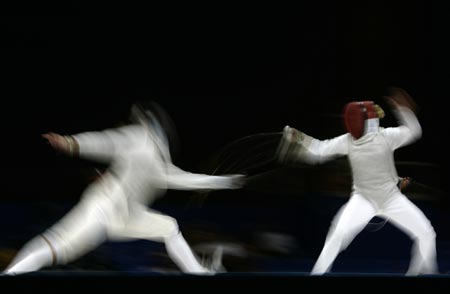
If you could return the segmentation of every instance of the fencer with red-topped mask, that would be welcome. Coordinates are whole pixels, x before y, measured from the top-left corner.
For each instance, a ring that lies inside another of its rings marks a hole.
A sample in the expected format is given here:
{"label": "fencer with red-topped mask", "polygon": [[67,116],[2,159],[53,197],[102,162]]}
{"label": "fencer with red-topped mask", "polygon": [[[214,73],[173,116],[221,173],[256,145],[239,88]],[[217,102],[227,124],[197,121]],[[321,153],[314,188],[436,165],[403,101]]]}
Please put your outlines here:
{"label": "fencer with red-topped mask", "polygon": [[284,128],[283,136],[278,149],[278,158],[283,162],[294,160],[310,164],[319,164],[343,156],[347,156],[352,172],[352,190],[350,199],[343,206],[334,217],[322,250],[312,270],[312,275],[320,275],[331,271],[332,266],[339,253],[346,249],[353,240],[375,216],[383,218],[407,234],[413,241],[410,264],[406,274],[413,275],[438,273],[438,268],[436,256],[436,234],[430,222],[423,212],[401,192],[398,186],[399,178],[395,167],[394,150],[412,143],[420,138],[422,134],[421,126],[415,114],[416,106],[409,94],[405,90],[398,88],[391,88],[390,95],[386,97],[394,112],[399,123],[398,127],[381,128],[378,121],[384,116],[384,111],[372,101],[356,101],[347,104],[344,110],[344,121],[348,132],[344,134],[328,140],[319,140],[288,126]]}

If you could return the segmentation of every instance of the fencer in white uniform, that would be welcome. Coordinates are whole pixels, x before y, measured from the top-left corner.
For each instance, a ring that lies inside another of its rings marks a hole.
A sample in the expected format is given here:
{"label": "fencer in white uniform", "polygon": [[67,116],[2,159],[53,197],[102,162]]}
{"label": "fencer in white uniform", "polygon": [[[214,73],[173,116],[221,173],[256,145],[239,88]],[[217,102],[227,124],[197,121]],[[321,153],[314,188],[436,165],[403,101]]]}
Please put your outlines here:
{"label": "fencer in white uniform", "polygon": [[164,195],[167,189],[187,190],[202,189],[239,189],[244,178],[240,175],[213,176],[186,172],[175,166],[171,161],[167,137],[157,119],[150,111],[134,107],[133,111],[134,123],[123,127],[95,132],[87,132],[69,136],[63,136],[52,133],[44,135],[55,149],[84,158],[109,164],[109,169],[100,179],[90,185],[84,192],[78,204],[57,223],[27,243],[4,271],[5,274],[18,274],[38,270],[42,268],[58,264],[66,264],[93,250],[107,240],[118,241],[145,239],[164,243],[169,256],[178,267],[185,273],[209,274],[214,273],[216,269],[201,264],[183,237],[174,218],[148,208],[156,198]]}
{"label": "fencer in white uniform", "polygon": [[354,102],[347,104],[344,116],[348,133],[328,140],[318,140],[286,125],[279,147],[278,154],[280,160],[292,159],[311,164],[318,164],[335,158],[339,156],[347,156],[351,167],[353,179],[351,196],[349,200],[338,212],[334,218],[326,238],[324,246],[312,270],[312,275],[319,275],[329,272],[338,254],[344,250],[363,229],[373,217],[378,216],[386,219],[408,235],[413,241],[412,257],[406,275],[433,274],[438,272],[436,255],[435,232],[430,222],[421,210],[408,199],[399,189],[397,185],[399,180],[394,161],[394,150],[413,142],[421,137],[422,129],[413,110],[414,103],[406,91],[394,87],[388,99],[399,122],[399,127],[379,128],[379,119],[385,115],[382,109],[371,101]]}

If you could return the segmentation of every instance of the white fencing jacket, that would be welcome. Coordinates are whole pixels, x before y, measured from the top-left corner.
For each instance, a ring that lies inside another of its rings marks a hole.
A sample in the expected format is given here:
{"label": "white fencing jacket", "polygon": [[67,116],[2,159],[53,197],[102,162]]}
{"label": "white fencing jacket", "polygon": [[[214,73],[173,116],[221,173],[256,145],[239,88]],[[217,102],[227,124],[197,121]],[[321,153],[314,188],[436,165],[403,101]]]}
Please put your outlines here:
{"label": "white fencing jacket", "polygon": [[366,197],[374,199],[388,197],[399,191],[397,185],[399,178],[396,171],[393,153],[397,148],[407,145],[420,138],[422,133],[421,127],[415,115],[409,108],[399,106],[395,111],[400,127],[379,128],[372,132],[368,132],[360,138],[356,140],[349,133],[327,140],[319,140],[305,134],[298,142],[305,148],[301,148],[298,155],[301,160],[311,164],[318,164],[338,157],[347,155],[351,166],[353,177],[353,183],[352,188],[353,192],[359,193]]}

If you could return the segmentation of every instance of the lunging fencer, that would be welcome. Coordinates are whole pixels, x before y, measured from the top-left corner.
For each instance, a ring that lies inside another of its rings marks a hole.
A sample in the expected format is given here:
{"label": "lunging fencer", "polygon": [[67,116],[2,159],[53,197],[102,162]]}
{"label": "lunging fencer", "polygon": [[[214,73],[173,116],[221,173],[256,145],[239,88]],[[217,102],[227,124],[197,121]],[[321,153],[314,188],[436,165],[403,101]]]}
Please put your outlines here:
{"label": "lunging fencer", "polygon": [[41,234],[29,241],[19,252],[3,273],[8,274],[20,274],[59,264],[66,264],[93,250],[106,241],[121,241],[143,239],[164,243],[169,256],[182,272],[200,274],[214,274],[220,264],[220,253],[212,265],[201,264],[182,235],[175,219],[147,207],[157,198],[164,195],[167,189],[186,190],[206,189],[207,190],[240,188],[243,183],[243,175],[230,175],[214,176],[187,172],[174,165],[171,159],[168,139],[158,117],[151,110],[135,104],[132,109],[132,123],[122,127],[94,132],[86,132],[68,136],[64,136],[54,133],[49,133],[42,135],[54,149],[68,155],[109,164],[108,170],[85,190],[78,204],[58,222]]}

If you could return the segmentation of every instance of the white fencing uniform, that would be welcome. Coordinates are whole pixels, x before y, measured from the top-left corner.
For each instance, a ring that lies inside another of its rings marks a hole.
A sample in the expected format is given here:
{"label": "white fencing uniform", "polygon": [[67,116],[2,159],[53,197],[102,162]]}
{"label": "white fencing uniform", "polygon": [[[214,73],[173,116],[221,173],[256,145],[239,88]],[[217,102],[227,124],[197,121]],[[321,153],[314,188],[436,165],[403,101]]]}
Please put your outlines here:
{"label": "white fencing uniform", "polygon": [[408,234],[414,242],[411,261],[407,274],[412,275],[437,273],[435,237],[435,232],[427,217],[406,196],[402,194],[397,186],[399,178],[396,171],[393,153],[398,148],[406,145],[421,137],[421,127],[415,115],[410,109],[400,106],[395,111],[400,123],[400,127],[378,128],[377,118],[366,125],[366,132],[360,139],[355,139],[348,133],[329,140],[318,140],[302,133],[298,142],[302,145],[301,150],[295,155],[302,161],[313,164],[321,163],[339,156],[348,156],[353,177],[352,193],[350,199],[340,210],[334,218],[321,253],[312,270],[312,274],[322,274],[329,271],[337,255],[347,247],[355,237],[368,223],[375,216],[386,218],[401,230]]}
{"label": "white fencing uniform", "polygon": [[148,126],[135,124],[115,129],[110,129],[99,132],[87,132],[72,136],[79,145],[79,157],[110,164],[110,168],[101,179],[90,185],[84,192],[79,203],[56,224],[44,232],[42,236],[37,236],[24,247],[4,273],[21,273],[35,270],[53,264],[66,264],[94,249],[107,240],[115,241],[141,239],[165,242],[169,257],[185,272],[202,273],[211,271],[198,263],[196,258],[179,231],[176,220],[171,217],[150,209],[146,207],[169,189],[187,190],[198,189],[230,189],[237,188],[236,181],[240,176],[211,176],[186,172],[171,164],[168,147]]}

